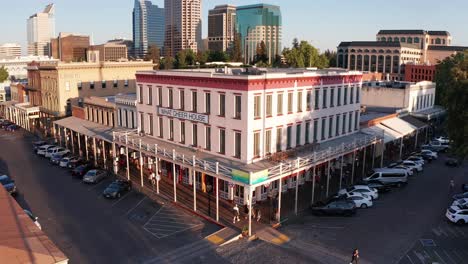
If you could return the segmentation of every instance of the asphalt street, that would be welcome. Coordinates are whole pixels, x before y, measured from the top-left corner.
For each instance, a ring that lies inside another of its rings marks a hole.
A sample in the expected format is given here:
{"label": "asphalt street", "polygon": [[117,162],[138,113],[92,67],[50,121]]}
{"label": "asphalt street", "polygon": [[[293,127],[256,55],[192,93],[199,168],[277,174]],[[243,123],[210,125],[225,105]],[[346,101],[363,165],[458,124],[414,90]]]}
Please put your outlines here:
{"label": "asphalt street", "polygon": [[[353,249],[358,248],[360,252],[360,263],[392,264],[396,263],[407,264],[424,264],[429,263],[452,264],[468,263],[468,225],[458,226],[447,222],[445,218],[445,212],[451,201],[452,194],[460,191],[461,182],[468,182],[467,174],[468,167],[449,168],[444,165],[444,156],[425,166],[424,171],[411,178],[406,186],[381,195],[378,200],[374,201],[374,208],[360,209],[354,217],[320,217],[308,215],[287,222],[279,230],[291,238],[289,243],[280,248],[261,242],[242,242],[237,245],[231,245],[219,250],[220,254],[231,261],[245,259],[256,262],[267,259],[269,263],[284,263],[288,258],[296,263],[349,263]],[[454,191],[450,190],[449,183],[452,176],[456,184]],[[435,245],[431,245],[429,240],[433,240]],[[269,254],[255,253],[261,251]]]}
{"label": "asphalt street", "polygon": [[[141,194],[133,190],[116,200],[104,199],[101,193],[113,179],[109,178],[95,185],[87,185],[72,177],[68,171],[50,164],[48,160],[33,154],[31,146],[33,138],[20,130],[14,133],[0,130],[0,174],[8,174],[15,180],[19,191],[17,199],[20,204],[37,215],[44,231],[70,259],[70,263],[142,263],[160,256],[196,245],[203,245],[205,236],[217,231],[219,227],[193,215],[167,204],[158,204]],[[205,246],[197,256],[206,263],[224,263],[213,247]]]}

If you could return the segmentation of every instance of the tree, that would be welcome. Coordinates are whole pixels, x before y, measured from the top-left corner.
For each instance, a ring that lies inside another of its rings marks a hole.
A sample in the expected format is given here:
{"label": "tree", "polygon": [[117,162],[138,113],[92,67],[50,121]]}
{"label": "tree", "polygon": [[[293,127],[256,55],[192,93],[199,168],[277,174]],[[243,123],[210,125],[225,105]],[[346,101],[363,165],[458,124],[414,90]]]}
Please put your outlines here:
{"label": "tree", "polygon": [[190,49],[184,49],[186,50],[182,50],[177,53],[175,61],[175,68],[181,69],[186,68],[190,65],[191,66],[195,65],[196,59],[197,57],[195,53]]}
{"label": "tree", "polygon": [[222,51],[209,51],[208,56],[208,62],[225,62],[229,61],[229,57],[227,53]]}
{"label": "tree", "polygon": [[148,49],[148,51],[144,59],[144,60],[149,61],[153,61],[154,65],[155,63],[154,69],[159,69],[160,63],[160,49],[156,46],[158,45],[150,45]]}
{"label": "tree", "polygon": [[327,58],[329,62],[329,67],[337,67],[337,53],[335,51],[327,50],[324,53],[324,54]]}
{"label": "tree", "polygon": [[234,62],[242,62],[243,60],[242,56],[241,43],[240,36],[239,34],[235,34],[232,46],[229,50],[229,56],[231,61]]}
{"label": "tree", "polygon": [[289,66],[299,68],[310,67],[325,68],[329,67],[329,61],[328,57],[324,54],[320,54],[318,49],[313,46],[307,41],[302,41],[298,42],[298,40],[294,39],[291,49],[287,48],[283,49],[283,54]]}
{"label": "tree", "polygon": [[435,80],[437,84],[437,88],[436,101],[444,106],[447,111],[447,131],[450,137],[454,142],[452,145],[455,154],[463,158],[468,158],[468,107],[468,50],[463,53],[459,53],[456,55],[445,59],[437,65]]}
{"label": "tree", "polygon": [[7,80],[9,76],[9,74],[7,70],[3,65],[0,69],[0,83],[1,83]]}
{"label": "tree", "polygon": [[167,56],[160,60],[160,69],[163,69],[168,70],[174,68],[174,58],[169,56]]}
{"label": "tree", "polygon": [[268,62],[269,58],[268,58],[266,45],[264,41],[262,41],[257,45],[256,52],[256,53],[253,64],[258,64],[256,63],[262,62],[262,65],[268,64]]}
{"label": "tree", "polygon": [[201,66],[202,65],[206,64],[206,63],[208,60],[209,55],[209,51],[198,51],[197,54],[197,62],[199,62]]}

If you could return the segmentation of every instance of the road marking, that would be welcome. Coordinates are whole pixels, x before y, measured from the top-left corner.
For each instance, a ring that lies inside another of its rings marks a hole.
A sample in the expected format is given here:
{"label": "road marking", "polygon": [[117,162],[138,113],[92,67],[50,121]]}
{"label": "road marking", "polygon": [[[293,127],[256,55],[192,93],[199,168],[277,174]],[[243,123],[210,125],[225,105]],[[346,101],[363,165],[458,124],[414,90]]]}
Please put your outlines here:
{"label": "road marking", "polygon": [[439,225],[438,230],[439,232],[447,237],[449,237],[449,236]]}
{"label": "road marking", "polygon": [[101,184],[106,182],[107,181],[103,180],[102,181],[96,184],[93,184],[95,185],[90,188],[88,188],[88,191],[90,191],[94,189]]}
{"label": "road marking", "polygon": [[459,235],[459,234],[453,231],[451,227],[447,227],[443,229],[448,230],[448,232],[452,234],[453,236],[457,238]]}
{"label": "road marking", "polygon": [[436,250],[433,250],[433,251],[440,260],[442,263],[446,264],[446,263],[442,257],[438,254]]}
{"label": "road marking", "polygon": [[457,264],[457,262],[453,260],[451,256],[446,252],[448,251],[443,250],[443,252],[449,259],[449,260],[455,264]]}
{"label": "road marking", "polygon": [[127,215],[142,203],[147,197],[145,195],[135,206],[128,210],[126,214],[124,215]]}
{"label": "road marking", "polygon": [[407,259],[413,264],[415,264],[409,256],[410,255],[406,255]]}
{"label": "road marking", "polygon": [[440,237],[441,235],[441,234],[437,229],[433,228],[432,227],[432,231],[436,236]]}
{"label": "road marking", "polygon": [[111,207],[113,207],[122,200],[126,198],[125,197],[129,196],[127,195],[129,194],[133,191],[131,190],[129,191],[127,191],[127,193],[119,198],[118,200],[111,205]]}
{"label": "road marking", "polygon": [[460,228],[456,226],[453,228],[460,233],[463,237],[467,237],[466,236],[463,230]]}

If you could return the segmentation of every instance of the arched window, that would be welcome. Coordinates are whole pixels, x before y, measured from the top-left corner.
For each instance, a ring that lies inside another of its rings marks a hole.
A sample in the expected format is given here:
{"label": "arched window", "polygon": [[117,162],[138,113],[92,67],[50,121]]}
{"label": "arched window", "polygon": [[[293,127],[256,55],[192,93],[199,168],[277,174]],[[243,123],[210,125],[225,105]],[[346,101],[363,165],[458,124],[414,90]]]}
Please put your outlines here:
{"label": "arched window", "polygon": [[351,49],[350,53],[351,52],[355,52],[355,49]]}
{"label": "arched window", "polygon": [[386,53],[392,53],[392,51],[390,50],[386,50]]}
{"label": "arched window", "polygon": [[362,50],[360,49],[357,50],[358,53],[362,53]]}
{"label": "arched window", "polygon": [[399,50],[394,50],[393,53],[399,53]]}
{"label": "arched window", "polygon": [[385,39],[387,38],[383,37],[382,36],[381,41],[385,41],[384,42],[387,40]]}
{"label": "arched window", "polygon": [[413,39],[410,37],[408,37],[407,42],[408,43],[412,44],[413,43]]}
{"label": "arched window", "polygon": [[399,38],[398,37],[394,37],[393,41],[395,42],[399,42]]}
{"label": "arched window", "polygon": [[381,49],[380,48],[379,53],[384,53],[385,51]]}
{"label": "arched window", "polygon": [[414,43],[419,43],[420,39],[417,37],[414,38]]}
{"label": "arched window", "polygon": [[388,37],[388,42],[392,42],[392,38],[390,37]]}
{"label": "arched window", "polygon": [[435,43],[436,44],[441,44],[441,39],[440,38],[436,38]]}
{"label": "arched window", "polygon": [[442,39],[442,44],[446,44],[446,43],[445,39]]}
{"label": "arched window", "polygon": [[406,42],[406,41],[405,37],[401,37],[400,41],[402,42]]}
{"label": "arched window", "polygon": [[368,53],[369,51],[369,49],[365,49],[364,52]]}
{"label": "arched window", "polygon": [[375,49],[371,49],[373,50],[370,52],[375,53],[377,52]]}

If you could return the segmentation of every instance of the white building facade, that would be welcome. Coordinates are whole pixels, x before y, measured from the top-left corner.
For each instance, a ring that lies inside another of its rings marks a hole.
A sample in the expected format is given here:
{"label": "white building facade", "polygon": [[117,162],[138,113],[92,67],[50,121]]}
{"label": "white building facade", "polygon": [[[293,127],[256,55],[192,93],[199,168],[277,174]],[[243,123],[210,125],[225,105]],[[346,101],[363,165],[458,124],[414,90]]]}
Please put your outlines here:
{"label": "white building facade", "polygon": [[138,130],[148,135],[178,145],[195,148],[214,155],[248,164],[262,160],[277,152],[292,150],[309,144],[320,143],[355,133],[359,128],[360,91],[362,84],[362,76],[359,72],[337,71],[304,71],[296,72],[274,72],[257,75],[205,72],[172,71],[142,72],[137,73],[137,92]]}
{"label": "white building facade", "polygon": [[119,94],[115,96],[116,111],[117,123],[118,127],[130,129],[137,129],[138,123],[137,118],[138,118],[136,106],[136,94]]}

